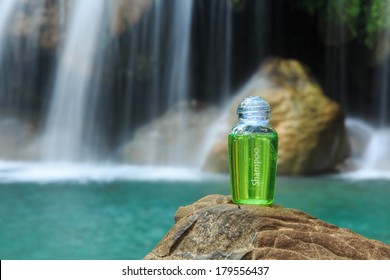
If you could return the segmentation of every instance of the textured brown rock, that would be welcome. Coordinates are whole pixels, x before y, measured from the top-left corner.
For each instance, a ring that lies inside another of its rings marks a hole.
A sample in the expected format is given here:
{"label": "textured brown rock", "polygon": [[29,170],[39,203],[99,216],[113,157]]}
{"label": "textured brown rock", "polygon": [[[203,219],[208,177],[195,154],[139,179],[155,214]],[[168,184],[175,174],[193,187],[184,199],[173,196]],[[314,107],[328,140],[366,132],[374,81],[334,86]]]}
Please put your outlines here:
{"label": "textured brown rock", "polygon": [[132,26],[138,22],[145,12],[149,10],[152,4],[150,0],[115,0],[111,2],[112,7],[111,9],[113,13],[110,18],[110,27],[112,35],[117,35],[125,31],[128,27]]}
{"label": "textured brown rock", "polygon": [[210,121],[216,119],[218,115],[216,108],[207,106],[194,101],[192,102],[181,102],[172,107],[163,115],[137,130],[132,140],[127,143],[122,147],[121,151],[122,161],[137,164],[153,164],[162,165],[179,164],[182,166],[196,166],[202,157],[203,146],[206,144],[202,140],[202,135],[206,135],[208,132]]}
{"label": "textured brown rock", "polygon": [[[38,42],[41,47],[50,49],[56,47],[60,38],[59,1],[49,1],[21,0],[11,19],[10,28],[10,33],[16,37],[28,37],[35,41],[38,40]],[[65,5],[64,14],[68,15],[68,7],[74,0],[64,1]]]}
{"label": "textured brown rock", "polygon": [[[77,0],[71,0],[63,1],[61,6],[59,1],[51,1],[19,0],[20,4],[12,17],[9,32],[15,37],[28,37],[38,41],[40,47],[48,49],[56,48],[61,38],[67,31],[68,24],[61,25],[61,21],[69,22],[72,10]],[[113,36],[117,36],[138,22],[141,18],[150,8],[153,3],[149,0],[112,0],[107,2],[107,7],[109,11],[110,31]]]}
{"label": "textured brown rock", "polygon": [[156,247],[145,259],[282,259],[314,259],[318,260],[327,259],[390,259],[390,246],[375,240],[370,240],[347,229],[340,228],[317,219],[301,211],[275,206],[270,207],[242,205],[238,207],[230,202],[230,198],[222,195],[211,195],[203,198],[191,205],[179,208],[175,216],[176,224]]}
{"label": "textured brown rock", "polygon": [[309,75],[304,66],[295,60],[271,59],[262,66],[259,72],[247,86],[233,101],[226,119],[226,130],[220,134],[210,152],[205,168],[209,171],[228,172],[228,163],[227,138],[230,128],[234,126],[237,121],[236,114],[236,108],[244,97],[254,95],[262,97],[270,103],[272,110],[271,124],[279,134],[279,147],[278,170],[279,174],[305,174],[320,173],[334,170],[337,164],[344,160],[349,155],[349,149],[344,122],[344,116],[339,106],[324,95],[321,88]]}

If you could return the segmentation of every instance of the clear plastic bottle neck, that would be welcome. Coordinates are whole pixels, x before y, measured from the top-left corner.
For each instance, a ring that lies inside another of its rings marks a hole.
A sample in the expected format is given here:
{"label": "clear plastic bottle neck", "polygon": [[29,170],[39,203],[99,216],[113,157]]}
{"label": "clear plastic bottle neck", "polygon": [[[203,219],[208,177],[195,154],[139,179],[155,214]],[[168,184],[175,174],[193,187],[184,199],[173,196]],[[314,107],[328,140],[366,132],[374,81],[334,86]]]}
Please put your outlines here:
{"label": "clear plastic bottle neck", "polygon": [[271,108],[268,102],[262,98],[257,96],[251,96],[243,99],[243,100],[238,107],[237,110],[238,119],[239,123],[261,126],[269,126],[269,122],[271,117]]}

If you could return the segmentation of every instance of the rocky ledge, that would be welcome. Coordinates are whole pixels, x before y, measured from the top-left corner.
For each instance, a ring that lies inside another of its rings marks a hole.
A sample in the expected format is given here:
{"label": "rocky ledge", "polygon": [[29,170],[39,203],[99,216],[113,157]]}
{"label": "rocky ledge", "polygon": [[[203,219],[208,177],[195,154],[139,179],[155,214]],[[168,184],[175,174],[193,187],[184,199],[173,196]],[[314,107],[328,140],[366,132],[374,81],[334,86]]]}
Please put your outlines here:
{"label": "rocky ledge", "polygon": [[231,203],[230,196],[214,195],[209,195],[191,205],[179,208],[175,215],[176,224],[145,259],[263,259],[281,259],[285,260],[298,259],[357,259],[362,260],[373,259],[377,260],[390,259],[390,246],[378,241],[368,239],[347,229],[341,228],[315,218],[301,211],[277,206],[270,207],[245,205],[238,206]]}

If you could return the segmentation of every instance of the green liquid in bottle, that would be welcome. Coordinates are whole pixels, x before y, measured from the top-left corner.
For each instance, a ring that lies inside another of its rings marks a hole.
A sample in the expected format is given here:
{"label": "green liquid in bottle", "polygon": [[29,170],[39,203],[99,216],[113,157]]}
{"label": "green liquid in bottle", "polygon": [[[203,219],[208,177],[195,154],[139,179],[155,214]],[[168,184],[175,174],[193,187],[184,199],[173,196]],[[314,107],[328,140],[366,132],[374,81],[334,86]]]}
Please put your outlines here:
{"label": "green liquid in bottle", "polygon": [[240,204],[254,204],[269,205],[273,203],[274,197],[275,180],[277,165],[278,143],[278,134],[271,128],[261,128],[267,132],[242,134],[231,133],[229,136],[229,159],[231,183],[232,202]]}
{"label": "green liquid in bottle", "polygon": [[231,182],[231,186],[232,202],[239,204],[253,204],[268,205],[273,204],[278,152],[278,136],[275,130],[271,127],[269,123],[271,116],[271,108],[267,101],[257,96],[250,96],[243,99],[237,108],[238,122],[231,130],[228,138],[229,152],[229,162]]}

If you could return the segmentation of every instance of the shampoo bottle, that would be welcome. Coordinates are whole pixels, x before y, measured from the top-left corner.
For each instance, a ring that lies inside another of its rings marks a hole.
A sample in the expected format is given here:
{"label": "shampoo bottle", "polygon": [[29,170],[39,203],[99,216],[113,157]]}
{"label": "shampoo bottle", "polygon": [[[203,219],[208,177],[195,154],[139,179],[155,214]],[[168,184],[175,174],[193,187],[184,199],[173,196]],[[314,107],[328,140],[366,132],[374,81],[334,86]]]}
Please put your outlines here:
{"label": "shampoo bottle", "polygon": [[231,129],[228,140],[229,152],[229,161],[232,201],[237,204],[250,204],[269,205],[273,203],[274,198],[275,180],[277,167],[278,147],[278,136],[276,132],[270,125],[271,109],[269,104],[263,99],[257,96],[251,96],[244,99],[237,108],[238,124]]}

